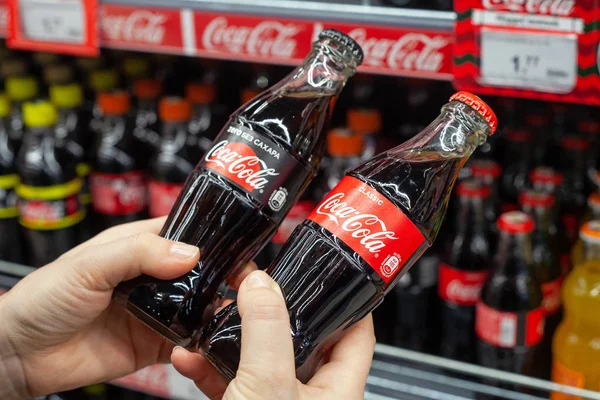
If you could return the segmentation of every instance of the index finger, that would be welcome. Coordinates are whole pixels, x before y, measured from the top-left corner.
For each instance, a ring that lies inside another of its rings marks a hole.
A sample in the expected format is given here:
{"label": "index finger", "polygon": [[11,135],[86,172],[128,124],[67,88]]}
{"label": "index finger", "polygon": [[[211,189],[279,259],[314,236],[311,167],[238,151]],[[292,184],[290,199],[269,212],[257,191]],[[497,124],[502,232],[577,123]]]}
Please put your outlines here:
{"label": "index finger", "polygon": [[363,394],[372,362],[375,345],[375,338],[372,315],[370,314],[349,329],[347,333],[335,344],[330,353],[329,362],[319,369],[307,385],[313,387],[335,392],[338,398],[352,399],[358,393]]}

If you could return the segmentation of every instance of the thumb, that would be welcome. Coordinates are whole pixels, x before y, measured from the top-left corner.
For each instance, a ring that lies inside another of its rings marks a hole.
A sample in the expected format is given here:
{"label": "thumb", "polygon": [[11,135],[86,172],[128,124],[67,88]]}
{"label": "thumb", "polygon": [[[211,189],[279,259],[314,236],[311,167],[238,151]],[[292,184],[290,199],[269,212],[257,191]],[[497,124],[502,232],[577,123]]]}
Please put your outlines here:
{"label": "thumb", "polygon": [[242,282],[238,295],[238,307],[242,321],[242,334],[240,362],[236,376],[227,389],[223,399],[272,399],[297,398],[297,389],[294,356],[290,327],[290,319],[282,293],[277,284],[264,271],[254,271]]}
{"label": "thumb", "polygon": [[195,246],[179,242],[174,242],[150,233],[142,233],[109,242],[88,247],[85,252],[80,252],[68,263],[73,267],[73,271],[80,277],[86,289],[100,291],[111,290],[121,282],[144,274],[161,279],[173,279],[190,271],[197,264],[199,257],[199,249]]}

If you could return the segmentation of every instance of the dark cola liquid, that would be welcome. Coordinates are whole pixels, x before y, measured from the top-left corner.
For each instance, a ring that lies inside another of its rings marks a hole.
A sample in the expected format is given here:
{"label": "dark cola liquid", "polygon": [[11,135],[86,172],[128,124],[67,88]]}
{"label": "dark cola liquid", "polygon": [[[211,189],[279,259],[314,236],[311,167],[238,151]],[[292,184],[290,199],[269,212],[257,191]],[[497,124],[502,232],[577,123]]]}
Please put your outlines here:
{"label": "dark cola liquid", "polygon": [[[274,234],[280,222],[273,219],[263,212],[265,207],[247,193],[219,175],[200,165],[189,177],[161,233],[162,237],[195,245],[200,248],[200,259],[198,265],[188,274],[170,281],[161,281],[144,276],[129,282],[120,287],[119,291],[126,295],[129,310],[171,341],[184,346],[193,346],[200,326],[214,315],[213,303],[222,282],[234,271],[255,256]],[[248,107],[232,117],[231,121],[249,128],[274,140],[307,168],[302,188],[288,204],[292,205],[313,177],[324,150],[325,135],[320,135],[324,123],[328,120],[335,101],[335,96],[325,96],[314,93],[297,93],[293,96],[278,96],[268,92]]]}
{"label": "dark cola liquid", "polygon": [[[290,317],[298,378],[305,383],[312,376],[321,358],[322,352],[334,343],[344,331],[369,313],[382,302],[387,287],[377,273],[354,251],[331,233],[308,219],[294,233],[268,271],[281,287],[286,299]],[[431,243],[445,212],[448,194],[463,162],[462,158],[441,159],[439,154],[421,152],[409,154],[399,151],[385,153],[351,171],[349,175],[369,184],[395,204],[417,225],[427,240]],[[238,368],[241,339],[241,322],[235,302],[221,311],[206,332],[207,340],[202,344],[205,354],[228,378],[233,379]],[[429,245],[426,241],[406,264],[411,265]]]}

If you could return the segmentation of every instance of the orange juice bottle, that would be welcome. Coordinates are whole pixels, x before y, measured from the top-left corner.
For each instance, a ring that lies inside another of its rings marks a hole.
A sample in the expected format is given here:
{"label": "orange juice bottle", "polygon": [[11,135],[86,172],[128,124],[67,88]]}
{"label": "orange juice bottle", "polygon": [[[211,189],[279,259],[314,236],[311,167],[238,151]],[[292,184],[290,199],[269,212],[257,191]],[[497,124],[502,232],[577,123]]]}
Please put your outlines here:
{"label": "orange juice bottle", "polygon": [[[600,309],[600,220],[593,220],[584,224],[580,231],[580,235],[583,245],[583,249],[581,261],[569,274],[564,284],[562,293],[565,312],[565,318],[556,331],[553,342],[553,359],[552,380],[557,383],[563,384],[596,391],[600,390],[600,319],[597,314]],[[579,396],[574,396],[554,392],[551,400],[580,400]]]}
{"label": "orange juice bottle", "polygon": [[[593,220],[600,220],[600,196],[597,192],[593,192],[588,198],[587,202],[588,206],[586,212],[583,217],[582,224],[588,221]],[[571,257],[572,265],[575,266],[580,265],[582,261],[581,259],[583,254],[583,242],[580,238],[573,246],[571,253]]]}

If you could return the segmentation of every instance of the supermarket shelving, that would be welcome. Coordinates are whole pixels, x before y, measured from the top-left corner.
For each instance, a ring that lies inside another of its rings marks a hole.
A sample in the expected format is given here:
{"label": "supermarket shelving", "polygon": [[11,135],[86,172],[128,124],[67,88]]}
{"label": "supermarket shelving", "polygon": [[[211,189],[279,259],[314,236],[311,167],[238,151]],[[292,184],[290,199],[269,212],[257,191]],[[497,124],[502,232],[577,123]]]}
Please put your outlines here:
{"label": "supermarket shelving", "polygon": [[[244,61],[251,61],[295,65],[304,57],[317,34],[324,28],[333,27],[350,34],[361,44],[366,54],[362,71],[390,75],[408,76],[444,80],[451,80],[451,54],[455,14],[450,12],[404,9],[357,4],[284,0],[175,0],[168,2],[153,0],[99,0],[99,35],[101,47],[153,52],[158,52]],[[0,32],[5,32],[7,17],[6,7],[0,0]]]}

